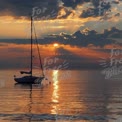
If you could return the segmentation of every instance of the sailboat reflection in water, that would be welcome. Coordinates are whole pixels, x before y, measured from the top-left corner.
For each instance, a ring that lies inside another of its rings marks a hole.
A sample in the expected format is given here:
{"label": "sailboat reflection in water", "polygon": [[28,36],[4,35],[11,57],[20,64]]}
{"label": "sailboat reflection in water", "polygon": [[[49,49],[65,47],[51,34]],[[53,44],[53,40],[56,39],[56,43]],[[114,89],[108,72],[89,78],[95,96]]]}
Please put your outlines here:
{"label": "sailboat reflection in water", "polygon": [[[28,72],[24,71],[20,71],[21,74],[25,74],[28,76],[19,77],[21,78],[16,78],[16,76],[14,76],[14,80],[18,83],[24,84],[28,84],[41,83],[44,78],[45,80],[44,71],[43,73],[43,68],[42,64],[41,57],[39,50],[39,47],[36,34],[34,25],[32,16],[31,19],[31,46],[30,44],[31,48],[30,55],[31,60],[30,67],[30,71]],[[38,77],[37,76],[33,76],[33,31],[34,31],[36,42],[38,53],[40,63],[40,67],[42,71],[42,76]]]}

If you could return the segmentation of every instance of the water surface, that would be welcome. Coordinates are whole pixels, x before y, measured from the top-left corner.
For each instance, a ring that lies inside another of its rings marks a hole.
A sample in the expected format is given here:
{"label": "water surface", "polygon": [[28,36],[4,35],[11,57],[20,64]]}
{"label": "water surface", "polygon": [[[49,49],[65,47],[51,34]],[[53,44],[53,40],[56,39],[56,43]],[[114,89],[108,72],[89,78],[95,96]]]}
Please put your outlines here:
{"label": "water surface", "polygon": [[121,80],[117,80],[113,79],[105,80],[104,76],[102,75],[100,71],[96,70],[73,70],[69,71],[65,70],[61,71],[54,70],[50,72],[49,80],[51,81],[51,84],[44,82],[43,85],[31,85],[33,86],[25,85],[15,84],[13,77],[14,74],[17,74],[18,70],[1,70],[0,75],[1,80],[0,81],[0,122],[42,122],[40,121],[47,122],[72,122],[70,121],[77,122],[122,122],[122,85]]}

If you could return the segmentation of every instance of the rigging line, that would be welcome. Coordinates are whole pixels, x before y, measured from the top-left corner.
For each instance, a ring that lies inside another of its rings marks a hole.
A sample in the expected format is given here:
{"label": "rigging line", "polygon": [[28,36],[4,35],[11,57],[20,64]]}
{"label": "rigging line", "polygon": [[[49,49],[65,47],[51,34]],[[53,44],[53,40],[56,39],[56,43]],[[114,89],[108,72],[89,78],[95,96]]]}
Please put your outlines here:
{"label": "rigging line", "polygon": [[40,61],[40,65],[42,70],[43,76],[45,76],[44,74],[43,65],[42,67],[42,62],[41,58],[40,51],[37,38],[35,27],[33,22],[33,24],[34,32],[37,45],[38,52]]}

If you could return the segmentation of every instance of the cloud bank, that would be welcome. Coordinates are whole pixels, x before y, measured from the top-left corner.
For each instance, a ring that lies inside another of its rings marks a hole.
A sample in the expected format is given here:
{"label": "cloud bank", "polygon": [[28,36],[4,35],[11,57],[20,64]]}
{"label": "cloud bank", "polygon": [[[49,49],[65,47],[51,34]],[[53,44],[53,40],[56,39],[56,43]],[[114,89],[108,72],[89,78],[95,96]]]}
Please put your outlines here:
{"label": "cloud bank", "polygon": [[[118,45],[122,46],[122,44],[120,40],[122,40],[122,30],[120,30],[114,27],[110,28],[112,29],[105,29],[103,33],[98,33],[94,30],[90,30],[86,29],[82,31],[79,30],[72,34],[68,34],[63,32],[59,34],[56,35],[56,34],[49,35],[46,37],[42,39],[39,39],[39,44],[44,45],[52,44],[54,43],[58,43],[60,44],[73,46],[82,47],[97,48],[95,47],[103,48],[107,46],[114,45],[112,46],[117,45]],[[4,39],[0,40],[1,43],[7,43],[24,44],[29,44],[30,42],[29,38],[28,40],[15,39],[9,40],[11,39],[6,40],[8,39],[2,40]]]}
{"label": "cloud bank", "polygon": [[[52,19],[50,18],[56,19],[58,15],[62,9],[65,9],[65,17],[63,16],[59,18],[67,18],[73,12],[72,10],[76,11],[78,6],[80,6],[83,8],[79,11],[80,13],[79,18],[98,16],[102,16],[109,13],[110,15],[110,13],[115,6],[113,6],[113,4],[117,6],[122,1],[100,0],[40,0],[36,0],[32,1],[28,0],[24,1],[26,0],[1,0],[0,3],[0,14],[1,16],[6,15],[11,15],[17,18],[22,16],[26,18],[30,17],[30,15],[32,12],[34,16],[38,16],[38,18],[41,18],[46,19],[43,17],[48,16],[48,19]],[[118,15],[121,13],[116,13],[118,17]],[[35,8],[37,9],[34,9]]]}

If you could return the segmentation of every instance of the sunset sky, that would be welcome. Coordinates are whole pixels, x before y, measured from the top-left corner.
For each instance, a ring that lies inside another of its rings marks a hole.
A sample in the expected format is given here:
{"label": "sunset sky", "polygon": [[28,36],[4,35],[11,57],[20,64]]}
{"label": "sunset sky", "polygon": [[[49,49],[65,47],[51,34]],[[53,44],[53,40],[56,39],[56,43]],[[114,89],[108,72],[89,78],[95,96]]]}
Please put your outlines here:
{"label": "sunset sky", "polygon": [[[30,16],[32,15],[34,22],[35,27],[40,46],[41,52],[43,59],[47,56],[55,56],[55,52],[57,51],[58,56],[62,54],[65,57],[58,57],[61,59],[65,59],[73,65],[77,67],[80,66],[92,67],[96,65],[101,58],[105,57],[109,57],[110,53],[110,49],[116,46],[117,47],[121,48],[122,32],[122,0],[32,0],[0,0],[0,56],[3,58],[0,58],[0,68],[17,68],[24,67],[28,64],[29,58],[29,52],[30,48],[29,44],[30,32]],[[58,45],[56,48],[53,43],[57,43]],[[36,47],[33,48],[36,54]],[[71,60],[75,58],[76,59],[74,62]]]}

